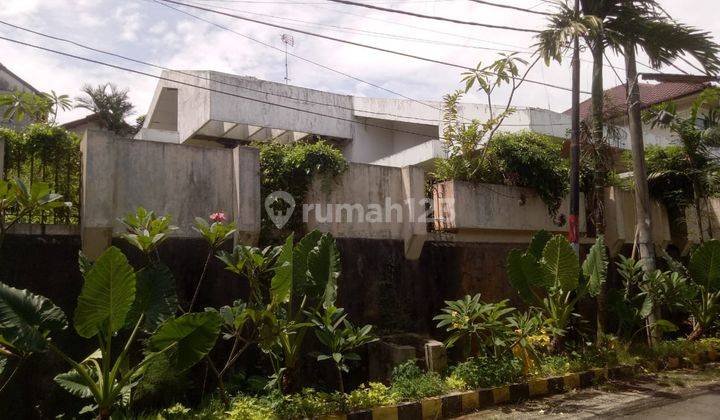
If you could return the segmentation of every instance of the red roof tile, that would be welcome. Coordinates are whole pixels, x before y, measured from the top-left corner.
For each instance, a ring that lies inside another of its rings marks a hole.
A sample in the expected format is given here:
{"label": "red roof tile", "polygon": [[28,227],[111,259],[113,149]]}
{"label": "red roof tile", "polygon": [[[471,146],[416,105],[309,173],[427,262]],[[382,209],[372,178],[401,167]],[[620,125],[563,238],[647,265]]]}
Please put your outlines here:
{"label": "red roof tile", "polygon": [[[669,82],[655,84],[639,83],[642,108],[644,108],[667,101],[680,98],[702,91],[708,85],[704,84],[700,84]],[[625,112],[626,102],[626,91],[624,85],[619,85],[604,91],[605,97],[605,110],[606,118],[612,118]],[[580,116],[581,120],[588,118],[591,113],[591,98],[580,103]],[[571,108],[563,112],[569,115],[571,112]]]}

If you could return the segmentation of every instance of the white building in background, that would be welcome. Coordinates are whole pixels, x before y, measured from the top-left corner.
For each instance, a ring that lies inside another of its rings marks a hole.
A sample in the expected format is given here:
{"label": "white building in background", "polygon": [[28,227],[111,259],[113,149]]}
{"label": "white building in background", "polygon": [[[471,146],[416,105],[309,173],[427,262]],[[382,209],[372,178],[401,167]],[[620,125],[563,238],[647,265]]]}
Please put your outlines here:
{"label": "white building in background", "polygon": [[[427,165],[437,158],[446,156],[440,139],[442,130],[442,106],[440,102],[366,98],[327,92],[212,71],[187,71],[179,72],[163,71],[162,79],[158,84],[143,127],[137,135],[136,139],[207,146],[228,146],[251,141],[273,141],[289,142],[320,137],[337,145],[349,161],[399,167],[410,165]],[[569,116],[551,111],[533,108],[520,108],[504,122],[501,130],[509,131],[529,130],[565,138],[570,125]],[[461,104],[459,110],[463,118],[484,120],[489,117],[488,106],[479,104]]]}
{"label": "white building in background", "polygon": [[[646,109],[663,102],[672,101],[677,105],[678,115],[689,116],[691,107],[693,103],[704,89],[711,85],[699,83],[662,82],[664,83],[639,83],[641,109]],[[629,132],[626,102],[627,92],[624,85],[619,85],[604,91],[604,113],[607,122],[616,128],[617,137],[614,146],[623,149],[630,149]],[[653,128],[647,124],[643,124],[643,138],[645,146],[652,145],[666,147],[676,142],[675,135],[665,128],[657,127]],[[588,99],[580,103],[580,114],[581,120],[590,120],[591,114],[592,100]],[[566,116],[571,116],[571,108],[564,112]]]}

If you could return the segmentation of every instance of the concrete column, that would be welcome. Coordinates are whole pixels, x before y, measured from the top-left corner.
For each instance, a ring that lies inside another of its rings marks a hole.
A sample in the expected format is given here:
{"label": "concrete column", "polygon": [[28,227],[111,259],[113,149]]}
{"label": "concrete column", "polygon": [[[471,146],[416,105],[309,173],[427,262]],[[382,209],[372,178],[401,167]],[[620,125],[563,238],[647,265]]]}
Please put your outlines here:
{"label": "concrete column", "polygon": [[233,219],[237,227],[237,231],[235,239],[235,244],[258,244],[260,232],[260,220],[263,203],[261,203],[260,180],[259,152],[256,148],[239,146],[233,149],[233,186],[234,190],[233,203]]}
{"label": "concrete column", "polygon": [[115,140],[110,132],[104,131],[87,130],[81,142],[82,164],[81,228],[82,251],[92,260],[96,259],[111,244],[113,219],[115,204],[114,198],[116,173],[117,169],[116,160]]}
{"label": "concrete column", "polygon": [[424,219],[426,214],[425,203],[424,185],[425,185],[424,171],[419,168],[411,166],[401,168],[403,194],[406,210],[402,228],[405,254],[406,258],[411,260],[415,260],[419,258],[424,244],[427,237],[427,226]]}

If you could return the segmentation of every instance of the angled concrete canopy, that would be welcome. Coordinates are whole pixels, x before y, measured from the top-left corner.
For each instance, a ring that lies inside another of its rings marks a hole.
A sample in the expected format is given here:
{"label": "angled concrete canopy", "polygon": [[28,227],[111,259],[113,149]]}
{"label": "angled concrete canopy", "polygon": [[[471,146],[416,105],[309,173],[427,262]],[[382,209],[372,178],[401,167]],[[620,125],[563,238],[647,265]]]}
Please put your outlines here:
{"label": "angled concrete canopy", "polygon": [[[441,102],[357,97],[305,88],[212,71],[164,71],[156,89],[143,129],[137,134],[136,139],[216,147],[229,146],[252,141],[292,142],[308,139],[323,138],[339,146],[349,161],[400,167],[415,165],[428,166],[437,158],[445,157],[445,152],[439,139],[443,130]],[[569,117],[552,111],[528,108],[518,110],[506,119],[501,129],[505,131],[531,130],[564,138],[569,127]],[[473,119],[486,120],[491,114],[486,104],[464,104],[459,105],[459,114],[468,121]]]}

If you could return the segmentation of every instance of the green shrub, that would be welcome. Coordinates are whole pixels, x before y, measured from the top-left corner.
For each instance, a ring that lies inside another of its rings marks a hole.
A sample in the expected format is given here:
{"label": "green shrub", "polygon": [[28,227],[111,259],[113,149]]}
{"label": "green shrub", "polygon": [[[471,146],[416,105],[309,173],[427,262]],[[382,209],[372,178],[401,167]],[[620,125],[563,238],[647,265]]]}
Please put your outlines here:
{"label": "green shrub", "polygon": [[[330,180],[334,177],[343,173],[347,168],[347,162],[340,150],[323,141],[312,143],[300,143],[282,144],[274,142],[256,144],[260,150],[261,194],[263,204],[268,195],[275,191],[284,191],[291,194],[298,206],[302,203],[313,179],[317,175],[322,176],[326,180]],[[263,234],[271,237],[263,238],[264,242],[277,238],[282,239],[286,235],[282,233],[278,235],[269,235],[268,231],[273,225],[266,212],[262,212],[262,220]],[[296,211],[284,228],[295,231],[301,226],[302,218],[302,212]],[[277,211],[284,211],[283,203],[272,203],[271,207]]]}
{"label": "green shrub", "polygon": [[231,408],[227,413],[227,418],[234,420],[265,420],[274,418],[274,412],[272,406],[267,400],[260,398],[244,395],[240,395],[234,400]]}
{"label": "green shrub", "polygon": [[503,357],[496,358],[490,357],[474,357],[451,368],[451,376],[460,379],[469,387],[473,389],[495,386],[515,382],[522,376],[522,364],[514,357],[510,355]]}
{"label": "green shrub", "polygon": [[381,383],[371,382],[366,386],[363,384],[346,396],[346,405],[347,411],[351,412],[375,407],[391,405],[395,403],[399,400],[399,396],[392,391],[392,389]]}
{"label": "green shrub", "polygon": [[321,415],[335,413],[343,411],[343,396],[340,394],[330,394],[317,391],[311,388],[305,388],[300,392],[295,394],[280,396],[276,393],[273,397],[274,400],[272,404],[274,411],[279,418],[286,419],[313,418]]}
{"label": "green shrub", "polygon": [[451,180],[520,186],[534,189],[547,206],[551,215],[555,215],[569,189],[568,176],[568,164],[561,156],[563,143],[560,139],[538,133],[527,131],[512,133],[497,133],[483,149],[469,156],[459,154],[438,162],[433,176],[439,181]]}
{"label": "green shrub", "polygon": [[392,391],[398,395],[401,400],[418,400],[427,397],[437,396],[445,392],[447,388],[445,383],[439,374],[432,372],[425,372],[418,367],[414,361],[408,361],[395,367],[392,372],[391,387]]}

